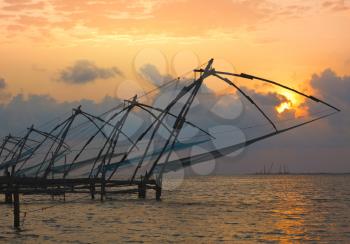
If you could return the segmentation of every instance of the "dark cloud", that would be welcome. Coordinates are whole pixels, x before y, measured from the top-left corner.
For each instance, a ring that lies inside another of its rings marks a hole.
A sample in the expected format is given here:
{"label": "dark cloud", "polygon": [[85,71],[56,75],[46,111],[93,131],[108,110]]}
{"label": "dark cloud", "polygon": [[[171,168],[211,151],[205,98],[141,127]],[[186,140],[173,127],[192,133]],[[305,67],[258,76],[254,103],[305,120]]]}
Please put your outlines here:
{"label": "dark cloud", "polygon": [[0,89],[4,89],[6,87],[6,83],[5,79],[0,77]]}
{"label": "dark cloud", "polygon": [[311,84],[314,89],[318,92],[320,96],[334,104],[335,106],[339,107],[342,111],[338,116],[337,114],[337,119],[331,119],[327,120],[332,129],[335,133],[337,141],[341,140],[342,138],[345,142],[348,141],[347,145],[350,146],[349,138],[350,134],[350,109],[350,76],[338,76],[335,72],[330,69],[328,69],[318,75],[315,75],[312,77]]}
{"label": "dark cloud", "polygon": [[79,101],[61,103],[47,95],[31,95],[27,98],[20,94],[12,98],[8,104],[4,105],[0,105],[0,135],[3,136],[10,132],[15,134],[33,124],[37,126],[41,125],[46,122],[58,117],[65,117],[71,113],[71,109],[81,105],[84,110],[96,115],[101,114],[119,103],[119,100],[111,97],[107,97],[98,103],[91,100],[84,99]]}
{"label": "dark cloud", "polygon": [[116,76],[122,76],[121,71],[117,67],[103,68],[99,67],[91,61],[87,60],[77,60],[74,65],[66,68],[59,72],[59,76],[58,80],[64,82],[71,84],[83,84],[87,83],[92,82],[98,79],[107,79],[112,78]]}
{"label": "dark cloud", "polygon": [[3,102],[5,102],[9,100],[11,96],[11,94],[6,92],[5,89],[7,85],[5,79],[0,77],[0,105]]}
{"label": "dark cloud", "polygon": [[162,85],[164,81],[168,81],[172,79],[174,79],[169,75],[162,75],[159,71],[155,65],[151,64],[145,64],[138,70],[139,74],[146,80],[158,86]]}
{"label": "dark cloud", "polygon": [[262,94],[258,93],[253,90],[251,90],[245,89],[245,90],[248,94],[252,94],[252,95],[257,102],[262,105],[272,106],[276,106],[282,102],[284,102],[288,100],[283,96],[274,92],[269,92],[266,94]]}
{"label": "dark cloud", "polygon": [[330,69],[326,69],[325,71],[318,75],[318,74],[313,75],[311,82],[312,87],[316,89],[320,95],[325,98],[330,97],[340,105],[344,104],[345,105],[349,105],[350,101],[350,76],[346,76],[342,77],[338,76],[335,72]]}

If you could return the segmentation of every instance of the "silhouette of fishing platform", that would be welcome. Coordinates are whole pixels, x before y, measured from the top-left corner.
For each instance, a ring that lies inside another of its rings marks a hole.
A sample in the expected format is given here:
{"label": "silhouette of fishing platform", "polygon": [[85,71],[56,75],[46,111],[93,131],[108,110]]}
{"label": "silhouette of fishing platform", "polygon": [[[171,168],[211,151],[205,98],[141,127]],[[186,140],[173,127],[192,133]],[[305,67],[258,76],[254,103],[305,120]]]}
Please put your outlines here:
{"label": "silhouette of fishing platform", "polygon": [[[203,66],[194,70],[198,77],[191,80],[179,90],[164,108],[155,107],[139,101],[139,97],[136,96],[99,116],[93,115],[83,110],[80,106],[74,109],[71,114],[47,130],[40,129],[32,126],[21,136],[7,135],[2,141],[0,148],[0,172],[4,172],[0,179],[0,194],[4,194],[6,203],[13,204],[14,216],[14,228],[20,228],[20,194],[27,195],[47,195],[84,194],[94,199],[97,193],[103,202],[107,195],[130,194],[137,194],[139,198],[146,198],[147,190],[154,190],[156,199],[161,200],[163,175],[168,172],[177,170],[213,159],[222,157],[254,143],[294,129],[321,119],[341,110],[320,99],[306,94],[276,82],[243,73],[239,74],[214,70],[212,58]],[[216,77],[230,87],[236,89],[237,93],[258,111],[268,123],[272,131],[240,143],[186,157],[172,158],[172,152],[211,140],[216,137],[188,120],[188,114],[193,103],[204,82],[209,77]],[[289,127],[281,129],[276,124],[264,111],[253,98],[228,77],[256,80],[276,86],[297,94],[329,108],[327,113]],[[143,112],[152,118],[131,136],[125,126],[133,123],[132,112],[136,110]],[[202,139],[186,144],[180,141],[179,136],[184,127],[191,127],[199,131]],[[179,83],[177,78],[164,84],[156,89],[160,90],[164,87]],[[178,107],[175,113],[173,107]]]}
{"label": "silhouette of fishing platform", "polygon": [[274,163],[271,163],[268,169],[264,163],[263,169],[258,172],[254,173],[257,175],[289,175],[290,173],[288,169],[288,165],[283,164],[279,164],[279,168],[278,171],[274,171]]}

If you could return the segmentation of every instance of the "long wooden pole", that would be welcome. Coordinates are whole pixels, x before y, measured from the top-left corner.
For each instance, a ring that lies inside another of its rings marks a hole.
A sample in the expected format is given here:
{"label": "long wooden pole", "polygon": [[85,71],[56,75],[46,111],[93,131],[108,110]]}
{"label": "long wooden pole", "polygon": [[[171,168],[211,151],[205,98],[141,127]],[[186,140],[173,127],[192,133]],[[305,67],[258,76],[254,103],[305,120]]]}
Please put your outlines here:
{"label": "long wooden pole", "polygon": [[13,206],[14,222],[14,228],[19,229],[20,227],[20,204],[18,188],[16,185],[14,192],[13,193],[14,199]]}

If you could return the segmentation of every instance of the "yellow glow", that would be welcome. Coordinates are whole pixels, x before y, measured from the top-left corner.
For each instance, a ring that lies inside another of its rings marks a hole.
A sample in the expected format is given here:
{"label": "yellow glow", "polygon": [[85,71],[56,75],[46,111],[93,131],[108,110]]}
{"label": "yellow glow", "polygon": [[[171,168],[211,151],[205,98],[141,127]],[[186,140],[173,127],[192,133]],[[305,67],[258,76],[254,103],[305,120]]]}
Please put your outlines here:
{"label": "yellow glow", "polygon": [[282,102],[281,104],[276,107],[276,109],[278,113],[282,113],[286,110],[287,110],[291,109],[292,105],[292,103],[290,102]]}
{"label": "yellow glow", "polygon": [[306,108],[301,106],[304,102],[305,98],[297,94],[287,90],[281,90],[277,92],[284,97],[285,97],[287,101],[283,101],[278,105],[275,107],[276,111],[280,114],[288,110],[292,110],[293,109],[297,118],[300,117],[305,116],[309,113],[308,112]]}
{"label": "yellow glow", "polygon": [[286,90],[281,90],[283,91],[279,91],[278,93],[286,98],[291,104],[292,105],[298,105],[303,102],[302,101],[300,96],[290,91]]}
{"label": "yellow glow", "polygon": [[276,111],[280,114],[288,110],[296,108],[300,103],[298,99],[297,95],[287,90],[283,89],[283,90],[278,91],[279,94],[286,98],[287,101],[285,101],[281,102],[278,106],[275,107]]}

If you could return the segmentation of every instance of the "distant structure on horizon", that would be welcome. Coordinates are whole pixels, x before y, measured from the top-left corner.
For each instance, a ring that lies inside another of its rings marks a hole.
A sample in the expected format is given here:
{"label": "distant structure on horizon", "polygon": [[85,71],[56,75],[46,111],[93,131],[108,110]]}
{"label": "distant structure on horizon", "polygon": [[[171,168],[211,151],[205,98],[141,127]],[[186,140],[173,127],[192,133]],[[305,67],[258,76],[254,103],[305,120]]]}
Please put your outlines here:
{"label": "distant structure on horizon", "polygon": [[262,169],[258,172],[254,173],[257,175],[286,175],[290,174],[288,167],[288,165],[284,164],[279,164],[278,171],[274,171],[274,162],[272,162],[269,167],[267,170],[267,168],[265,164],[264,163],[263,169]]}

